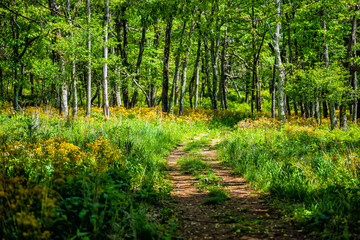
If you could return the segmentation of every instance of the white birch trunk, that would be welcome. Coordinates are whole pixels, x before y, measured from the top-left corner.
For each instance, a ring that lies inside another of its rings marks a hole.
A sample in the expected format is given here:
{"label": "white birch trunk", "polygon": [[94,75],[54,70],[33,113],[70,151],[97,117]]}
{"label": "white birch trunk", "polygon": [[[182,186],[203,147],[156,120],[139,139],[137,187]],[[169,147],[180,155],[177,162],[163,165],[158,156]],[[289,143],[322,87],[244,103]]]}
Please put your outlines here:
{"label": "white birch trunk", "polygon": [[87,14],[88,40],[88,67],[87,86],[87,94],[86,115],[90,116],[91,110],[91,41],[90,22],[91,18],[90,5],[90,0],[87,0]]}
{"label": "white birch trunk", "polygon": [[280,47],[281,33],[280,34],[281,28],[281,22],[280,24],[281,13],[280,0],[275,0],[276,7],[277,11],[277,20],[275,34],[274,42],[274,46],[276,61],[276,67],[278,70],[279,75],[278,88],[278,110],[279,120],[283,122],[284,123],[286,119],[285,111],[284,94],[285,72],[281,59]]}
{"label": "white birch trunk", "polygon": [[105,7],[104,24],[105,30],[104,39],[103,56],[105,63],[104,61],[103,68],[103,105],[104,115],[105,117],[109,117],[109,109],[108,94],[108,90],[107,71],[108,49],[107,44],[108,36],[108,32],[109,12],[109,0],[105,0]]}

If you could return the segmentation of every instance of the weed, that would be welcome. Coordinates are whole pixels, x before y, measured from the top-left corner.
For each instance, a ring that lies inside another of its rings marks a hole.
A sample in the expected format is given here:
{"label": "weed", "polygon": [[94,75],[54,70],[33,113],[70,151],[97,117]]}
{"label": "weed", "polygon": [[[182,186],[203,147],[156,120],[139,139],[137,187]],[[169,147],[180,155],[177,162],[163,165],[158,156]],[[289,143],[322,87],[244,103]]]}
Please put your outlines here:
{"label": "weed", "polygon": [[207,197],[204,202],[204,204],[211,204],[216,205],[214,204],[219,204],[229,199],[229,195],[228,194],[224,189],[216,187],[214,187],[210,189]]}
{"label": "weed", "polygon": [[194,155],[195,156],[190,156],[182,158],[178,160],[178,163],[181,167],[184,172],[188,174],[194,174],[205,171],[205,170],[209,169],[209,166],[205,163],[202,161],[201,157]]}

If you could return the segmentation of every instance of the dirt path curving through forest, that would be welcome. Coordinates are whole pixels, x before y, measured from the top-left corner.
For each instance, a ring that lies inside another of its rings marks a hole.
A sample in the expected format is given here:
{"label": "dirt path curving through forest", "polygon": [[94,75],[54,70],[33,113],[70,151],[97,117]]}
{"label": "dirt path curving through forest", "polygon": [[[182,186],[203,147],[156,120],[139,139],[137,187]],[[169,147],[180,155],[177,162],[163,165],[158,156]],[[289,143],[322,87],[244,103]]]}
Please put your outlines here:
{"label": "dirt path curving through forest", "polygon": [[[287,221],[282,219],[280,212],[270,206],[265,195],[258,193],[246,183],[245,179],[239,176],[231,174],[231,168],[227,167],[218,160],[216,145],[221,140],[217,139],[210,139],[209,143],[199,148],[197,154],[210,167],[210,171],[220,179],[222,188],[227,192],[229,199],[217,204],[205,204],[208,195],[208,191],[199,189],[197,185],[200,180],[189,174],[185,174],[178,162],[181,159],[192,154],[186,150],[186,144],[179,145],[168,158],[168,163],[170,168],[169,172],[173,187],[171,195],[175,203],[175,212],[179,221],[179,239],[309,239],[313,237],[306,236],[303,230]],[[200,138],[196,138],[192,141],[196,141]]]}

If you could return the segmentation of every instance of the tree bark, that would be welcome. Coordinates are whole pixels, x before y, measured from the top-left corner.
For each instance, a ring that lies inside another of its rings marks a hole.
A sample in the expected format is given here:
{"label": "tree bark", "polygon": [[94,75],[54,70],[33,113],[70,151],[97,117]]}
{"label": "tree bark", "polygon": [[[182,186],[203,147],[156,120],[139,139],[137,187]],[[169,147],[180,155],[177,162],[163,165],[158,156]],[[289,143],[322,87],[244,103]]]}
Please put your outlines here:
{"label": "tree bark", "polygon": [[195,95],[194,104],[194,108],[198,108],[199,90],[199,73],[200,67],[201,49],[201,40],[199,37],[198,43],[197,54],[194,69],[193,77],[195,80],[195,87],[194,91]]}
{"label": "tree bark", "polygon": [[108,74],[107,70],[108,64],[107,65],[108,55],[108,49],[107,44],[108,36],[108,32],[109,12],[109,0],[105,0],[104,22],[104,32],[105,30],[104,37],[103,56],[103,57],[105,61],[103,65],[103,106],[104,116],[108,118],[110,115],[109,111],[108,92]]}
{"label": "tree bark", "polygon": [[210,78],[209,61],[209,52],[207,38],[206,34],[204,34],[204,39],[203,37],[204,45],[204,53],[205,51],[204,58],[204,62],[203,67],[204,65],[204,70],[206,78],[207,85],[208,91],[212,104],[212,108],[215,109],[216,107],[216,99],[214,99],[214,97],[211,84]]}
{"label": "tree bark", "polygon": [[162,112],[167,113],[169,112],[168,106],[168,100],[169,80],[169,60],[170,54],[171,38],[171,34],[173,17],[171,15],[167,20],[167,24],[165,38],[164,54],[163,67],[163,73],[162,94]]}
{"label": "tree bark", "polygon": [[224,35],[224,39],[222,51],[221,56],[221,75],[219,87],[221,108],[223,109],[227,109],[226,96],[226,81],[227,77],[226,72],[226,57],[227,39],[227,27],[226,27]]}
{"label": "tree bark", "polygon": [[78,78],[77,80],[76,69],[76,64],[74,60],[73,62],[73,66],[72,70],[73,82],[73,112],[72,111],[73,116],[76,116],[78,112],[78,106],[77,89],[77,82]]}
{"label": "tree bark", "polygon": [[[332,101],[329,102],[330,113],[331,129],[338,128],[337,119],[335,108],[335,103]],[[330,67],[329,66],[330,61],[329,60],[329,56],[328,45],[326,39],[324,39],[324,60],[326,68]],[[326,21],[327,20],[323,19],[323,28],[325,32],[327,29],[326,25]]]}
{"label": "tree bark", "polygon": [[179,46],[177,50],[177,53],[175,61],[175,69],[173,78],[173,82],[170,95],[169,102],[169,112],[171,111],[172,105],[175,105],[175,100],[177,97],[175,96],[177,93],[176,89],[178,80],[179,78],[180,58],[181,54],[181,48],[183,44],[183,38],[185,34],[186,24],[186,20],[183,24],[182,32]]}
{"label": "tree bark", "polygon": [[340,107],[340,127],[344,130],[342,131],[347,131],[347,119],[346,108],[346,104],[341,104]]}
{"label": "tree bark", "polygon": [[273,75],[271,87],[271,94],[272,98],[271,107],[271,114],[272,118],[275,118],[276,116],[276,58],[275,61],[273,68]]}
{"label": "tree bark", "polygon": [[217,70],[218,62],[219,44],[220,38],[220,34],[218,33],[216,38],[211,38],[211,60],[212,70],[213,76],[212,74],[213,81],[212,86],[213,94],[212,92],[213,100],[213,109],[217,109],[217,94],[218,74]]}
{"label": "tree bark", "polygon": [[[128,67],[129,65],[127,57],[128,33],[128,21],[126,18],[126,14],[127,7],[126,3],[122,6],[121,11],[121,15],[122,14],[121,18],[122,32],[123,37],[122,35],[123,40],[122,45],[119,46],[121,52],[121,56],[123,60],[123,66]],[[129,108],[130,106],[129,88],[127,78],[125,78],[125,80],[122,84],[123,103],[126,108]]]}
{"label": "tree bark", "polygon": [[280,0],[275,0],[278,20],[277,18],[274,42],[274,47],[276,59],[276,66],[279,73],[278,90],[278,110],[279,120],[285,123],[286,117],[285,113],[284,96],[285,71],[283,66],[282,63],[280,49],[280,45],[279,47],[281,37],[280,33],[281,27],[281,23],[279,22],[281,17],[281,13]]}
{"label": "tree bark", "polygon": [[189,39],[188,43],[188,47],[185,59],[184,60],[183,73],[181,82],[180,97],[180,105],[179,109],[181,115],[182,114],[184,113],[184,99],[186,87],[186,83],[187,71],[188,61],[192,43],[193,31],[194,31],[195,23],[193,22],[191,26]]}
{"label": "tree bark", "polygon": [[[356,71],[351,68],[354,66],[354,60],[356,57],[356,49],[354,52],[353,47],[356,43],[357,20],[357,19],[356,15],[355,14],[352,20],[352,29],[349,43],[347,51],[347,57],[349,62],[350,78],[350,85],[352,82],[352,86],[354,91],[353,104],[353,121],[356,122],[357,120],[357,107],[358,103],[357,94],[357,75]],[[346,117],[346,112],[342,115]],[[344,122],[345,118],[344,120],[341,120]]]}
{"label": "tree bark", "polygon": [[87,43],[88,51],[88,61],[87,68],[88,72],[87,77],[87,95],[86,114],[88,116],[90,116],[91,112],[91,84],[92,80],[91,77],[91,29],[90,24],[91,20],[90,1],[91,0],[87,0],[87,23],[88,39]]}

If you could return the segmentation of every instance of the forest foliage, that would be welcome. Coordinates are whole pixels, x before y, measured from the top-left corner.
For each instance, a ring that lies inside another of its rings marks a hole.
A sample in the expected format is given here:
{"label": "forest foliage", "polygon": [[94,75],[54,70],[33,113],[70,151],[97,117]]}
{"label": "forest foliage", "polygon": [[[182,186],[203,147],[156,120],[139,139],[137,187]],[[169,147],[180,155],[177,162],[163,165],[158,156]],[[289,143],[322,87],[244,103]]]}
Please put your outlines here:
{"label": "forest foliage", "polygon": [[[0,211],[1,237],[7,239],[150,239],[169,239],[179,235],[169,196],[171,189],[167,174],[166,157],[177,144],[199,134],[214,132],[224,138],[221,148],[223,160],[258,188],[274,197],[288,217],[324,238],[352,239],[359,236],[359,138],[358,117],[360,113],[357,73],[359,69],[357,34],[359,3],[353,0],[284,1],[202,0],[85,0],[2,0],[0,4]],[[197,158],[183,159],[182,167],[201,178],[218,182]],[[215,193],[222,197],[220,202],[229,198],[222,189],[212,186]]]}

